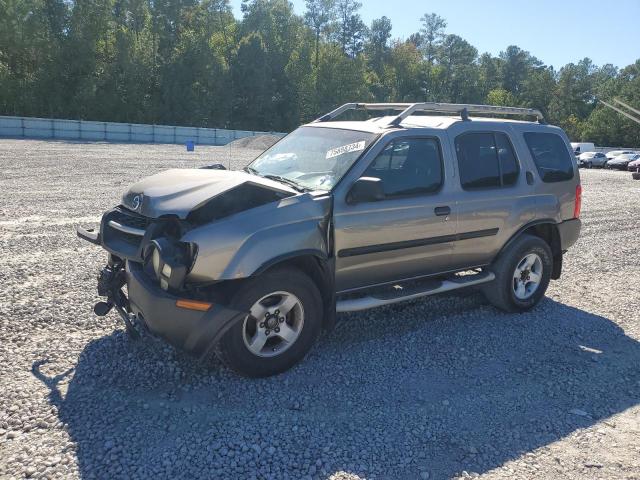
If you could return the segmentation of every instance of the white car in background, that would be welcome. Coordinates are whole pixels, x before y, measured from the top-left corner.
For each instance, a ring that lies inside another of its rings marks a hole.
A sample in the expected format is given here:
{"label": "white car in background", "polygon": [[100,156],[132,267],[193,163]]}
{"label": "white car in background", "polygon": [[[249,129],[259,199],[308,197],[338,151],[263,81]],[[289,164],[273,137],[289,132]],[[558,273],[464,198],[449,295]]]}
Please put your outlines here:
{"label": "white car in background", "polygon": [[620,155],[625,154],[632,154],[636,153],[636,152],[629,150],[613,150],[606,153],[606,157],[610,160]]}
{"label": "white car in background", "polygon": [[586,152],[581,154],[577,158],[579,168],[580,167],[584,167],[588,168],[597,167],[603,168],[609,160],[605,154],[600,152]]}

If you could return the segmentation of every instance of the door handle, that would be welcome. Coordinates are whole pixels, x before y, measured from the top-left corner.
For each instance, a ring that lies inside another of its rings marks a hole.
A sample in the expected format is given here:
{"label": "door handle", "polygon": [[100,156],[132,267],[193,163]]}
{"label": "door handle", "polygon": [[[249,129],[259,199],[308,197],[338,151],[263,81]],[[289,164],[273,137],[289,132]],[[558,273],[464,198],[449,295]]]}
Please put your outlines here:
{"label": "door handle", "polygon": [[527,171],[526,174],[526,180],[528,185],[533,185],[534,183],[534,177],[532,172],[531,171]]}
{"label": "door handle", "polygon": [[446,216],[450,215],[452,209],[448,206],[438,206],[440,207],[435,207],[434,211],[436,216]]}

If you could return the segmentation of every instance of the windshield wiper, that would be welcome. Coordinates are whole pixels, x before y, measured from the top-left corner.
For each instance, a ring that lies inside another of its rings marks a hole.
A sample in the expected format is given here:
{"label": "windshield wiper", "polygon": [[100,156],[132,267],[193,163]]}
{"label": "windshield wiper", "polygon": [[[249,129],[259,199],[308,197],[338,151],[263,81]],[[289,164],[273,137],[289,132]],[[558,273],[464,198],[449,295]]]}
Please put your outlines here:
{"label": "windshield wiper", "polygon": [[268,175],[261,175],[262,177],[283,183],[287,184],[296,190],[300,192],[307,192],[312,190],[307,188],[292,180],[283,176],[267,174]]}
{"label": "windshield wiper", "polygon": [[304,192],[311,191],[311,189],[307,188],[292,180],[288,178],[282,176],[269,174],[264,175],[260,174],[257,170],[247,165],[243,170],[248,173],[265,178],[284,183],[291,187],[300,192]]}

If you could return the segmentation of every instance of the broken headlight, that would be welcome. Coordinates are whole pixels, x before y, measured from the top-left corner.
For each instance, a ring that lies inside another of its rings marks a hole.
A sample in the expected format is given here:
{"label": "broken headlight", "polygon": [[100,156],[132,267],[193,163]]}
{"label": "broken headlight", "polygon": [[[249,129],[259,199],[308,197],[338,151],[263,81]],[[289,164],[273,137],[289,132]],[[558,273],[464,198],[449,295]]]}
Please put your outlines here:
{"label": "broken headlight", "polygon": [[191,269],[195,261],[197,253],[197,248],[195,244],[180,242],[172,240],[168,238],[160,238],[151,241],[146,248],[145,255],[145,263],[150,265],[163,290],[179,290],[182,286],[187,275]]}

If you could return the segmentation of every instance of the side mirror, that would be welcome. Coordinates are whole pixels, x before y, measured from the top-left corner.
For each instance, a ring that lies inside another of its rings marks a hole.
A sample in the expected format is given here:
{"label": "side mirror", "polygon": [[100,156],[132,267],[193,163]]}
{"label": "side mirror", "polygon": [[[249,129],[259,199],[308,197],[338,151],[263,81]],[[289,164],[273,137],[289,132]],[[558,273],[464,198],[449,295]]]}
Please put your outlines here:
{"label": "side mirror", "polygon": [[382,179],[371,177],[361,177],[354,183],[349,191],[346,200],[348,204],[352,204],[378,201],[385,198]]}
{"label": "side mirror", "polygon": [[227,169],[223,164],[219,163],[214,163],[216,164],[212,164],[200,167],[200,169],[217,170],[227,170]]}

